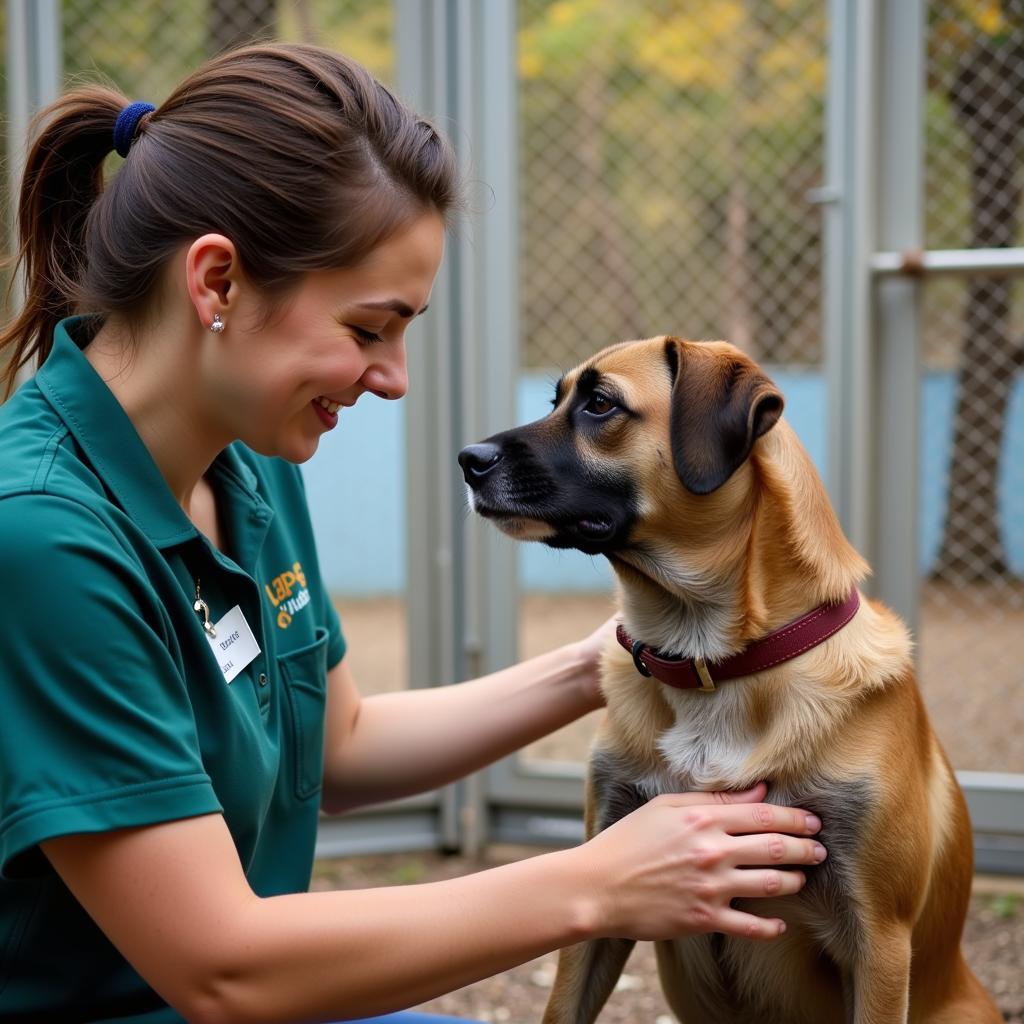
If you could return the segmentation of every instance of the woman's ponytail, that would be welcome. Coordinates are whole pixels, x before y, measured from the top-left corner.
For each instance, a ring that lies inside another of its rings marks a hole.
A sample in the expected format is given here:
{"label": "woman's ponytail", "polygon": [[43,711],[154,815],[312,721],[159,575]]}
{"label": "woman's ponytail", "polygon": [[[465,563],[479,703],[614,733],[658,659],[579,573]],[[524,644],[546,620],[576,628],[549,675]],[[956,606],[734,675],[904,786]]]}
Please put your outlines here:
{"label": "woman's ponytail", "polygon": [[77,288],[82,276],[86,216],[103,189],[103,163],[113,148],[113,132],[118,116],[128,101],[111,89],[95,86],[68,92],[40,114],[37,123],[42,125],[28,153],[17,210],[19,242],[11,285],[18,280],[16,272],[21,271],[26,301],[15,320],[0,332],[0,359],[5,361],[2,378],[5,396],[11,393],[18,370],[35,358],[41,361],[48,355],[56,322],[75,311]]}

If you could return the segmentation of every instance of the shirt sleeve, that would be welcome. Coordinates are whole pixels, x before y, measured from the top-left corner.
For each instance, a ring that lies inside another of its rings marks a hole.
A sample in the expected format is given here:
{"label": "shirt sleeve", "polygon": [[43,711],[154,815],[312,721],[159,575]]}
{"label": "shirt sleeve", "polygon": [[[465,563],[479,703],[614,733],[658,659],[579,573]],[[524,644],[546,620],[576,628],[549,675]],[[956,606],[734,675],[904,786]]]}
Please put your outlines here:
{"label": "shirt sleeve", "polygon": [[222,810],[201,760],[194,718],[168,619],[139,562],[93,511],[70,499],[34,493],[0,500],[0,576],[14,592],[0,616],[0,825],[0,873],[9,877],[48,870],[37,844],[60,835],[147,825]]}

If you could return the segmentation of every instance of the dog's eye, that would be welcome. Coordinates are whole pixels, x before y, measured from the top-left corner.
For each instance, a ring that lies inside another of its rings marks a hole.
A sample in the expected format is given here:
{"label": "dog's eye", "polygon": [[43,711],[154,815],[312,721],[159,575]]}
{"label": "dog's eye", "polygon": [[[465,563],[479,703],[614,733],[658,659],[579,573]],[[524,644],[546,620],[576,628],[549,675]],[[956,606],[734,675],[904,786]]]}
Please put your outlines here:
{"label": "dog's eye", "polygon": [[615,403],[611,401],[608,397],[598,392],[594,392],[584,407],[584,411],[596,416],[603,416],[613,411],[616,407]]}

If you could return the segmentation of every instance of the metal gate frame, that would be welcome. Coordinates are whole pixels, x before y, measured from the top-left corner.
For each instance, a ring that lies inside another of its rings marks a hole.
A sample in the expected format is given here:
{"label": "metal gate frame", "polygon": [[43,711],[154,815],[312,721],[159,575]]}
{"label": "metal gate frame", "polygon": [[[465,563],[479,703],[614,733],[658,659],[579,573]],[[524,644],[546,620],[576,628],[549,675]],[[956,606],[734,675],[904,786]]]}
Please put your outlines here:
{"label": "metal gate frame", "polygon": [[[921,336],[920,308],[924,282],[937,274],[1018,273],[1024,272],[1024,249],[924,251],[924,120],[926,0],[831,0],[826,185],[810,197],[824,207],[826,365],[830,409],[829,490],[847,535],[875,568],[871,592],[899,612],[915,631],[918,626],[919,570],[917,563],[919,510],[917,474],[906,470],[919,465]],[[961,771],[956,774],[965,792],[975,829],[976,868],[981,871],[1024,873],[1024,774]]]}
{"label": "metal gate frame", "polygon": [[[444,296],[445,320],[432,317],[423,337],[409,346],[410,373],[431,385],[411,390],[407,401],[410,481],[410,649],[424,651],[437,667],[433,680],[467,678],[511,664],[516,658],[518,623],[517,547],[467,512],[464,484],[453,454],[462,444],[506,428],[515,418],[515,383],[518,373],[518,250],[516,0],[397,0],[400,86],[406,97],[450,132],[470,182],[484,182],[483,190],[471,195],[468,222],[451,241],[444,270],[434,290]],[[583,766],[536,770],[513,755],[459,786],[456,797],[460,847],[471,853],[496,840],[560,846],[582,839]],[[433,535],[417,526],[413,509],[432,509],[437,526]],[[449,642],[457,646],[442,659],[433,649]]]}
{"label": "metal gate frame", "polygon": [[15,197],[21,180],[29,123],[35,112],[58,97],[61,85],[61,61],[60,16],[58,0],[6,0],[6,58],[8,71],[6,123],[9,196]]}

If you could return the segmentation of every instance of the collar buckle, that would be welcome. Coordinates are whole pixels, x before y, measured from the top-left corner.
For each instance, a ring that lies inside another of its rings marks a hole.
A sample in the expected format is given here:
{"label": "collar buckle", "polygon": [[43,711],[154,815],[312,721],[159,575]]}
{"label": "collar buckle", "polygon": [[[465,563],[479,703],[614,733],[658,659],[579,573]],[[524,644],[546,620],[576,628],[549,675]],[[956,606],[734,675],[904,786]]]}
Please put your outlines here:
{"label": "collar buckle", "polygon": [[694,669],[701,682],[700,692],[709,693],[714,692],[716,688],[705,661],[703,658],[694,658],[693,663]]}

